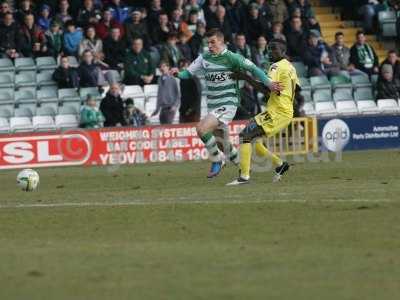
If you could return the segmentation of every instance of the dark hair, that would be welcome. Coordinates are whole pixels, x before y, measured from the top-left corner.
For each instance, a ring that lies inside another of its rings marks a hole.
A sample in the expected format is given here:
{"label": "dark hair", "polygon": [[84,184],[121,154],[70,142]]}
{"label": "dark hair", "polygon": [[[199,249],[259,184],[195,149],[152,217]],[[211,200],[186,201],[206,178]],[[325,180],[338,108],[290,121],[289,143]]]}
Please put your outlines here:
{"label": "dark hair", "polygon": [[220,39],[224,39],[224,35],[221,30],[217,29],[218,28],[214,28],[212,29],[211,29],[207,32],[206,32],[205,36],[208,38],[215,36]]}
{"label": "dark hair", "polygon": [[75,24],[73,20],[69,20],[65,22],[65,26],[66,28],[70,26],[75,26]]}
{"label": "dark hair", "polygon": [[356,37],[357,37],[362,34],[364,35],[366,33],[362,30],[358,30],[356,33]]}
{"label": "dark hair", "polygon": [[272,39],[269,43],[270,48],[271,47],[276,46],[278,46],[282,52],[286,53],[287,47],[286,41],[283,40],[278,38],[276,38]]}
{"label": "dark hair", "polygon": [[159,64],[159,66],[164,65],[164,64],[169,67],[170,67],[170,63],[169,62],[165,60],[161,60]]}
{"label": "dark hair", "polygon": [[171,39],[179,37],[178,36],[178,35],[175,31],[171,31],[173,32],[168,33],[167,38],[167,40]]}
{"label": "dark hair", "polygon": [[396,54],[397,56],[397,51],[393,49],[392,49],[388,51],[388,55],[391,54]]}
{"label": "dark hair", "polygon": [[130,105],[134,105],[134,100],[131,98],[127,98],[125,101],[126,106]]}
{"label": "dark hair", "polygon": [[337,38],[339,36],[344,36],[343,32],[339,31],[341,32],[336,32],[335,34],[335,38]]}
{"label": "dark hair", "polygon": [[236,34],[236,38],[238,36],[242,36],[246,37],[245,33],[243,32],[239,32]]}

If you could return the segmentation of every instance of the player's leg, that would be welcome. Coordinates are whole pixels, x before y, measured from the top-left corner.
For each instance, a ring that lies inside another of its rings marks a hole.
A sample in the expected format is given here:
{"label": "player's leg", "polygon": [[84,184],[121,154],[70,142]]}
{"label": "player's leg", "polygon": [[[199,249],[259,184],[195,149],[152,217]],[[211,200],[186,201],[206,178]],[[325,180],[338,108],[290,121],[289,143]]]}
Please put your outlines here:
{"label": "player's leg", "polygon": [[221,124],[218,129],[214,130],[214,134],[218,139],[218,145],[219,149],[223,151],[225,155],[233,164],[238,165],[239,165],[239,153],[237,148],[230,142],[229,128],[226,124]]}
{"label": "player's leg", "polygon": [[219,150],[216,137],[212,132],[219,126],[219,122],[217,118],[212,114],[208,114],[207,116],[198,123],[196,127],[197,133],[199,137],[203,142],[205,146],[209,153],[209,157],[212,162],[211,168],[208,177],[211,178],[217,176],[221,171],[225,163],[223,153]]}

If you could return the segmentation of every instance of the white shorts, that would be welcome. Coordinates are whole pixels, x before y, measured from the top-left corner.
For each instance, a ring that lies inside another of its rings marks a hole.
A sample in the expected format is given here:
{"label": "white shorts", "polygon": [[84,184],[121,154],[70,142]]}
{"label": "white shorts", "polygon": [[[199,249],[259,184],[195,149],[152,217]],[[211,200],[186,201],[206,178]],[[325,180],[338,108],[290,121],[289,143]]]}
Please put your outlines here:
{"label": "white shorts", "polygon": [[209,114],[214,116],[218,121],[224,125],[228,125],[233,119],[236,113],[237,109],[237,107],[232,105],[225,105],[208,111]]}

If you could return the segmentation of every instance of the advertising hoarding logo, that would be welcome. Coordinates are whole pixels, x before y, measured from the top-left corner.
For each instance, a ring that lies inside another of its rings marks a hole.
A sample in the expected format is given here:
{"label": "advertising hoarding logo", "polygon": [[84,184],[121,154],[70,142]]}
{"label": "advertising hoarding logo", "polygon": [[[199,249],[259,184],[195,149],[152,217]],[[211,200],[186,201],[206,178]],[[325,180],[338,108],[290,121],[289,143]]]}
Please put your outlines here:
{"label": "advertising hoarding logo", "polygon": [[350,130],[347,124],[343,120],[339,119],[332,119],[326,123],[323,129],[322,134],[322,140],[324,145],[329,151],[336,152],[342,151],[348,143],[350,139]]}

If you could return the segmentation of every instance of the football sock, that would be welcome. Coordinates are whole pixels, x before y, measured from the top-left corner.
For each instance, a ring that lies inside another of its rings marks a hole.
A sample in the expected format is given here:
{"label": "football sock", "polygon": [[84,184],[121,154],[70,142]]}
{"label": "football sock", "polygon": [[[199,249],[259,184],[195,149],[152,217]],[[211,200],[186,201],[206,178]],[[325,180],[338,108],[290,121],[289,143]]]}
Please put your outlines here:
{"label": "football sock", "polygon": [[239,154],[237,149],[230,143],[229,144],[229,157],[230,161],[237,165],[240,163]]}
{"label": "football sock", "polygon": [[255,143],[255,147],[256,153],[258,156],[265,157],[271,160],[274,165],[277,166],[281,166],[283,163],[282,159],[278,156],[269,151],[263,144],[262,141],[258,141]]}
{"label": "football sock", "polygon": [[242,178],[245,179],[249,179],[250,177],[251,154],[252,152],[252,144],[250,143],[244,143],[240,145],[240,172]]}
{"label": "football sock", "polygon": [[218,146],[214,135],[211,133],[207,133],[200,137],[209,153],[211,162],[212,161],[218,161],[220,158]]}

